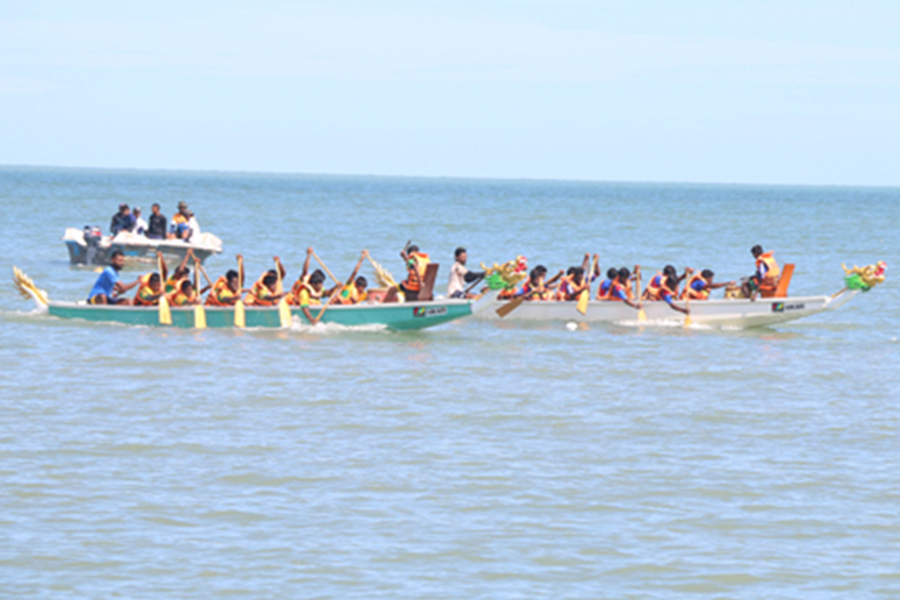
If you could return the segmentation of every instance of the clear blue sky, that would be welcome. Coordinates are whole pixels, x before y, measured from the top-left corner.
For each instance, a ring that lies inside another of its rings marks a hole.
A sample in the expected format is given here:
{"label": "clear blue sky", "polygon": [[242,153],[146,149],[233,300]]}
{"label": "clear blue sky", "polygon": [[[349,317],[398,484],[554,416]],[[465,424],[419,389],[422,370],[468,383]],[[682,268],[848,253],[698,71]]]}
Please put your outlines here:
{"label": "clear blue sky", "polygon": [[54,2],[6,0],[0,5],[0,164],[266,171],[317,173],[662,181],[900,185],[900,2],[808,1],[698,2],[481,0],[458,2],[252,1]]}

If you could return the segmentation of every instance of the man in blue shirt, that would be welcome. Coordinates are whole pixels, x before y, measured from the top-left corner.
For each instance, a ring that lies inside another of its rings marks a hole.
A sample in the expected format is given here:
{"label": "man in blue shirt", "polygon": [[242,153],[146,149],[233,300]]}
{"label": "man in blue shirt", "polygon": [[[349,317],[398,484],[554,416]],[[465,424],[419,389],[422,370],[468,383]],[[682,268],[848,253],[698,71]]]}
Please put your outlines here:
{"label": "man in blue shirt", "polygon": [[110,226],[110,231],[112,236],[115,236],[122,231],[133,231],[135,224],[135,218],[130,212],[129,206],[126,204],[122,204],[119,206],[119,210],[112,218]]}
{"label": "man in blue shirt", "polygon": [[88,301],[91,304],[115,304],[130,305],[132,300],[119,297],[138,284],[139,280],[126,285],[119,281],[119,271],[124,267],[124,254],[117,250],[112,253],[109,266],[104,269],[91,290]]}

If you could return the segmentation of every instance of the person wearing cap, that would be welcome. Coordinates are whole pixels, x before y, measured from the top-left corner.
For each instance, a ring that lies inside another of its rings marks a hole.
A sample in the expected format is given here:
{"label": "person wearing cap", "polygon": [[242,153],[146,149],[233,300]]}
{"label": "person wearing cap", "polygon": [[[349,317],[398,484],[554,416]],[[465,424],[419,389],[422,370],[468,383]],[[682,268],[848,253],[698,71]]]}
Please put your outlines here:
{"label": "person wearing cap", "polygon": [[142,209],[139,207],[135,207],[133,211],[133,215],[135,220],[134,230],[133,231],[139,235],[146,235],[148,228],[148,224],[141,216]]}
{"label": "person wearing cap", "polygon": [[166,239],[167,224],[167,220],[165,216],[161,214],[159,203],[154,203],[151,208],[151,213],[149,223],[149,227],[147,231],[147,237],[153,239]]}
{"label": "person wearing cap", "polygon": [[173,217],[171,221],[171,231],[169,235],[169,239],[185,239],[189,236],[190,230],[189,224],[190,214],[186,202],[180,201],[178,204],[178,211]]}
{"label": "person wearing cap", "polygon": [[135,219],[133,215],[131,215],[129,206],[124,203],[119,205],[119,210],[112,218],[110,226],[110,231],[112,236],[115,236],[122,231],[133,231],[135,224]]}

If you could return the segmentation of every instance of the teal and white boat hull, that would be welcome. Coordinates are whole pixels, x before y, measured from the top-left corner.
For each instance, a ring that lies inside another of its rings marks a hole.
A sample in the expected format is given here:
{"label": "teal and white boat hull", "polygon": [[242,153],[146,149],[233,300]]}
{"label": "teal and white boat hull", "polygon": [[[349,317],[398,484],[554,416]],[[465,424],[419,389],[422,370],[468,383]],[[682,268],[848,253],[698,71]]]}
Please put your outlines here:
{"label": "teal and white boat hull", "polygon": [[[337,305],[329,306],[320,322],[336,324],[348,327],[381,326],[395,330],[413,330],[431,327],[472,315],[474,306],[483,307],[492,302],[493,295],[480,302],[457,300],[381,304]],[[157,307],[137,307],[133,306],[93,305],[83,303],[50,302],[47,306],[47,313],[58,318],[151,327],[168,327],[159,323],[159,311]],[[256,307],[246,306],[245,311],[245,324],[247,328],[281,328],[278,307]],[[234,307],[204,307],[207,328],[234,328]],[[172,327],[191,328],[196,327],[194,307],[171,307]],[[291,307],[292,322],[304,324],[309,322],[298,307]],[[309,307],[314,319],[323,308],[318,307]]]}

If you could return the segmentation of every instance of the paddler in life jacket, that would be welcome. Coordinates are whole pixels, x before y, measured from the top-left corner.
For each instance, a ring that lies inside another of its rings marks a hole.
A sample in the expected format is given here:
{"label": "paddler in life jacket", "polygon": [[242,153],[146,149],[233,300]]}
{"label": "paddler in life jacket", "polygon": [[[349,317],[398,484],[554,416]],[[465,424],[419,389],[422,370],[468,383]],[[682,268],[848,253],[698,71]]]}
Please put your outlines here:
{"label": "paddler in life jacket", "polygon": [[676,268],[672,265],[666,265],[661,272],[657,272],[648,283],[646,288],[642,296],[643,299],[652,301],[661,300],[661,292],[663,285],[670,276],[676,279],[675,289],[670,291],[677,293],[678,283],[687,277],[687,268],[681,276],[678,276]]}
{"label": "paddler in life jacket", "polygon": [[549,281],[543,280],[548,270],[542,265],[538,265],[530,271],[529,278],[515,295],[516,297],[523,296],[525,301],[546,301],[554,299],[554,293],[550,286],[563,275],[563,271],[561,271]]}
{"label": "paddler in life jacket", "polygon": [[[368,299],[366,278],[358,275],[359,271],[364,260],[368,255],[368,251],[364,249],[353,271],[343,287],[337,300],[341,304],[350,305],[364,302]],[[337,289],[336,287],[331,293],[336,293]]]}
{"label": "paddler in life jacket", "polygon": [[325,274],[317,268],[305,281],[299,280],[298,283],[295,303],[300,306],[302,312],[308,321],[311,323],[315,320],[309,309],[310,306],[320,306],[323,295],[323,291],[325,279]]}
{"label": "paddler in life jacket", "polygon": [[763,248],[759,245],[755,245],[750,251],[756,261],[756,272],[742,286],[745,296],[752,300],[756,300],[757,294],[762,293],[764,297],[768,295],[774,294],[780,280],[781,270],[774,258],[774,251],[764,252]]}
{"label": "paddler in life jacket", "polygon": [[406,300],[411,301],[418,300],[418,296],[424,282],[424,278],[427,266],[430,264],[430,255],[420,252],[418,246],[409,244],[400,254],[404,260],[408,273],[407,279],[400,283],[400,288],[403,293]]}
{"label": "paddler in life jacket", "polygon": [[248,305],[259,306],[273,306],[277,304],[280,299],[288,295],[283,290],[279,282],[279,271],[282,281],[286,272],[279,258],[276,255],[273,259],[278,270],[272,269],[266,271],[260,277],[252,286],[247,298]]}
{"label": "paddler in life jacket", "polygon": [[682,300],[686,299],[691,300],[708,300],[712,290],[735,285],[735,282],[718,283],[714,283],[714,272],[709,269],[705,269],[699,272],[694,272],[689,278],[680,296]]}
{"label": "paddler in life jacket", "polygon": [[612,267],[607,270],[606,279],[601,282],[596,297],[597,300],[610,300],[610,294],[614,285],[618,278],[618,270]]}
{"label": "paddler in life jacket", "polygon": [[680,307],[674,304],[674,301],[677,300],[678,278],[674,275],[668,275],[662,283],[662,285],[658,293],[659,300],[667,303],[671,309],[685,314],[689,314],[689,310]]}
{"label": "paddler in life jacket", "polygon": [[176,292],[167,296],[169,303],[173,306],[187,306],[200,304],[201,299],[190,280],[185,280],[181,282],[180,289]]}
{"label": "paddler in life jacket", "polygon": [[628,268],[622,267],[616,272],[616,276],[610,286],[607,299],[610,301],[621,301],[631,307],[639,310],[643,305],[639,302],[635,302],[631,284],[632,282],[631,272]]}
{"label": "paddler in life jacket", "polygon": [[153,272],[145,275],[139,278],[139,286],[132,303],[135,306],[151,306],[158,305],[160,297],[163,295],[160,273]]}
{"label": "paddler in life jacket", "polygon": [[[165,260],[160,257],[163,273],[163,277],[166,281],[165,292],[168,295],[174,293],[180,289],[181,282],[190,278],[190,269],[187,265],[188,261],[195,256],[191,247],[186,253],[183,259],[171,276],[167,276],[167,266]],[[157,253],[159,257],[162,254]]]}
{"label": "paddler in life jacket", "polygon": [[579,267],[574,266],[569,268],[565,276],[561,277],[557,292],[556,299],[560,301],[573,301],[578,299],[580,295],[589,285],[587,277],[590,266],[590,253],[585,253],[583,264]]}
{"label": "paddler in life jacket", "polygon": [[229,270],[226,275],[222,276],[214,283],[205,303],[208,306],[233,306],[241,297],[243,293],[250,290],[238,290],[240,279],[238,272],[234,270]]}

